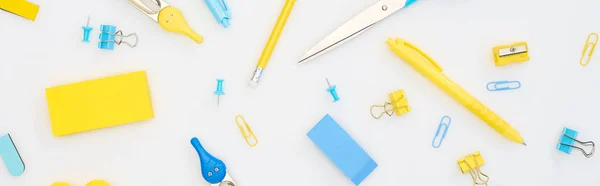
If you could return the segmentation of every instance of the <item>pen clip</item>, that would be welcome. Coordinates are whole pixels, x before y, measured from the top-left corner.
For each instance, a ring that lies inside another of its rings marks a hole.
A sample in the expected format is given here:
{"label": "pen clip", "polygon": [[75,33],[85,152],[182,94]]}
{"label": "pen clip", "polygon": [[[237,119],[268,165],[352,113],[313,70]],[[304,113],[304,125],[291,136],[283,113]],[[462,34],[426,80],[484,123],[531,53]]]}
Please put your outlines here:
{"label": "pen clip", "polygon": [[216,18],[219,23],[226,27],[230,26],[229,25],[229,20],[231,16],[227,3],[223,0],[205,0],[214,17]]}
{"label": "pen clip", "polygon": [[395,40],[398,42],[399,41],[403,42],[406,46],[413,49],[414,50],[429,61],[439,72],[442,72],[443,70],[430,56],[425,53],[420,49],[416,46],[411,43],[410,43],[407,41],[399,39]]}

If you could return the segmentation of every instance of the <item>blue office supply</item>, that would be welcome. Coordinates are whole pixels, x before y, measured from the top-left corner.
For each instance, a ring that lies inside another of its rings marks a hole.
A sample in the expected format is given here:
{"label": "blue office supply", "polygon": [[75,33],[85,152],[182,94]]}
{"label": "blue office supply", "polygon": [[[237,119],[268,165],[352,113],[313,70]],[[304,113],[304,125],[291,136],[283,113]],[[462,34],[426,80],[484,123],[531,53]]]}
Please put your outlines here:
{"label": "blue office supply", "polygon": [[86,26],[82,26],[82,28],[84,32],[83,38],[82,42],[89,42],[89,37],[90,31],[94,28],[90,27],[89,28],[89,23],[90,17],[88,16],[87,22]]}
{"label": "blue office supply", "polygon": [[328,86],[327,92],[328,91],[330,93],[334,100],[334,102],[337,102],[339,99],[339,97],[336,90],[336,86],[334,85],[335,86],[331,86],[331,85],[328,80],[329,79],[326,79]]}
{"label": "blue office supply", "polygon": [[354,140],[331,116],[325,115],[306,135],[318,146],[321,151],[325,153],[334,164],[356,185],[360,184],[378,165]]}
{"label": "blue office supply", "polygon": [[15,176],[19,176],[22,175],[25,169],[25,166],[19,153],[10,135],[8,134],[7,134],[3,136],[0,136],[0,156],[3,160],[11,175]]}
{"label": "blue office supply", "polygon": [[[109,50],[113,50],[115,44],[119,45],[123,43],[127,44],[130,48],[132,48],[136,47],[138,42],[138,38],[136,33],[131,33],[126,35],[125,36],[121,30],[116,31],[116,26],[110,25],[102,25],[101,24],[100,29],[98,48],[103,49]],[[132,44],[123,40],[125,38],[130,37],[132,36],[136,37],[135,38],[135,42]]]}
{"label": "blue office supply", "polygon": [[[451,123],[451,118],[447,116],[443,116],[439,124],[438,128],[434,137],[432,141],[432,147],[437,148],[440,146],[446,135],[449,127]],[[444,127],[442,135],[440,137],[440,132],[442,127]],[[436,144],[436,139],[439,139],[439,142],[437,143]]]}
{"label": "blue office supply", "polygon": [[231,18],[231,14],[225,0],[205,0],[206,3],[216,20],[222,25],[226,28],[230,26],[229,19]]}
{"label": "blue office supply", "polygon": [[232,183],[232,185],[236,185],[227,172],[226,173],[227,168],[223,161],[213,156],[205,150],[197,138],[193,137],[190,142],[195,149],[199,157],[200,161],[201,170],[203,178],[212,185],[220,185],[221,182],[228,183]]}
{"label": "blue office supply", "polygon": [[[556,148],[560,151],[570,154],[572,150],[572,148],[574,148],[581,151],[587,158],[589,158],[594,154],[595,148],[595,144],[591,141],[583,142],[576,139],[578,134],[578,132],[572,129],[565,127],[559,140],[559,142]],[[590,153],[586,153],[583,149],[574,145],[575,141],[583,145],[584,146],[592,146]]]}
{"label": "blue office supply", "polygon": [[518,89],[521,87],[521,83],[518,81],[499,81],[495,82],[489,82],[486,86],[489,91],[500,91],[507,90]]}
{"label": "blue office supply", "polygon": [[217,105],[219,105],[220,99],[220,95],[224,95],[225,93],[223,91],[223,81],[225,80],[221,79],[217,79],[217,86],[215,91],[214,94],[217,95],[218,99],[217,100]]}
{"label": "blue office supply", "polygon": [[115,40],[116,26],[110,25],[101,25],[100,27],[100,31],[99,38],[100,40],[98,44],[98,48],[103,49],[109,50],[113,50],[114,48]]}

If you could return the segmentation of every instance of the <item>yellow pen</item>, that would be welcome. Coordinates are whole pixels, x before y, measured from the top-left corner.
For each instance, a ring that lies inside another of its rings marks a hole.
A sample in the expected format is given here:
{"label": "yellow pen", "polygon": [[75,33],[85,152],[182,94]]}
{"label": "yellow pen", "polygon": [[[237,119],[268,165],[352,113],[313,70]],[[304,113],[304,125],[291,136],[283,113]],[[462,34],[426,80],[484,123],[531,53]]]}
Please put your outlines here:
{"label": "yellow pen", "polygon": [[257,66],[251,79],[250,85],[255,86],[258,82],[261,76],[263,71],[266,67],[270,58],[279,38],[282,31],[286,23],[289,16],[296,1],[294,0],[286,0],[286,2],[273,29],[266,45],[257,64]]}
{"label": "yellow pen", "polygon": [[504,120],[490,110],[480,102],[452,81],[442,73],[442,68],[430,57],[422,51],[412,44],[398,38],[396,39],[388,39],[387,42],[393,52],[416,69],[418,71],[460,103],[501,134],[510,140],[527,146],[520,134]]}

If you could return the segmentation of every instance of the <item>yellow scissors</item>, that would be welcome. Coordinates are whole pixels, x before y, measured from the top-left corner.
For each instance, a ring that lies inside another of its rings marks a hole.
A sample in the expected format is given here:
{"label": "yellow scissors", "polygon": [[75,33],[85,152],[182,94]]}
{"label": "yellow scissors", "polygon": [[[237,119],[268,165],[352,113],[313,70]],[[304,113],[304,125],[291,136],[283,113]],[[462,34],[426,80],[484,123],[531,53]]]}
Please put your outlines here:
{"label": "yellow scissors", "polygon": [[[199,44],[203,42],[203,37],[198,34],[189,27],[182,14],[179,9],[171,6],[162,0],[127,0],[131,3],[138,9],[144,13],[155,21],[164,29],[168,31],[179,33],[186,35],[192,39]],[[154,3],[148,4],[147,5],[147,1],[150,1]]]}

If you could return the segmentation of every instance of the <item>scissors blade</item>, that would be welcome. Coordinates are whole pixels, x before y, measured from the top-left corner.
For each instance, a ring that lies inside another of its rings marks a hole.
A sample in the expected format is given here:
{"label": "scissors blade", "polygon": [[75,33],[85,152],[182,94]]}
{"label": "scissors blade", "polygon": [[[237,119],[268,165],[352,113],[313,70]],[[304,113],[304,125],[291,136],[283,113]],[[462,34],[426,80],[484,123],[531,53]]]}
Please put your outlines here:
{"label": "scissors blade", "polygon": [[211,184],[211,186],[220,186],[222,182],[223,183],[224,183],[228,186],[236,186],[235,182],[233,180],[228,174],[227,172],[226,174],[222,181],[220,182],[215,184]]}
{"label": "scissors blade", "polygon": [[[165,2],[166,1],[160,0],[127,0],[138,9],[148,16],[156,22],[158,22],[158,15],[160,11],[161,10],[170,5]],[[159,8],[158,9],[158,10],[155,9]]]}
{"label": "scissors blade", "polygon": [[314,46],[307,52],[304,55],[300,61],[297,62],[300,64],[306,62],[319,56],[339,46],[370,28],[375,24],[397,11],[405,7],[407,0],[381,0],[357,15],[338,28]]}

